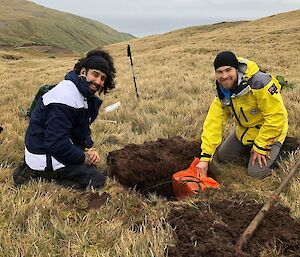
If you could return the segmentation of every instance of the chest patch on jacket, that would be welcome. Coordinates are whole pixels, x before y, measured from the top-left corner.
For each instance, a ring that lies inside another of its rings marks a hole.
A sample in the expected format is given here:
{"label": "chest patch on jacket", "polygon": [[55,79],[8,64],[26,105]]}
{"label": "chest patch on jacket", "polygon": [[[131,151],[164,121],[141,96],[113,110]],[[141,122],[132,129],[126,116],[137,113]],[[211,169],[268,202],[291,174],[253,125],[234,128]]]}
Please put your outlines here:
{"label": "chest patch on jacket", "polygon": [[250,113],[251,115],[255,115],[257,113],[257,109],[255,108],[251,110]]}
{"label": "chest patch on jacket", "polygon": [[268,90],[271,95],[276,94],[274,93],[278,93],[277,88],[274,84],[270,87],[269,88]]}

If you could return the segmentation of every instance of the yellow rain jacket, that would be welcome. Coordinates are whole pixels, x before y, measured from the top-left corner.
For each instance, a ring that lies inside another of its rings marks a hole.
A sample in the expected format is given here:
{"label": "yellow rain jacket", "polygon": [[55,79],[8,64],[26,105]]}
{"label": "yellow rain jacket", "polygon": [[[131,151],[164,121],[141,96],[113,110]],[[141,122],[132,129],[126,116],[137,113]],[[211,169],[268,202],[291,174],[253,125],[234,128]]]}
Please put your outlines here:
{"label": "yellow rain jacket", "polygon": [[281,86],[275,77],[260,71],[256,63],[239,57],[238,78],[238,85],[232,91],[233,93],[230,98],[226,98],[220,89],[220,85],[217,85],[217,95],[214,99],[211,105],[203,126],[201,150],[201,161],[210,161],[216,149],[222,143],[222,138],[223,130],[230,116],[235,118],[237,125],[236,135],[239,141],[244,145],[253,145],[253,149],[257,152],[268,156],[271,146],[277,141],[283,143],[287,134],[288,126],[288,116],[280,92]]}

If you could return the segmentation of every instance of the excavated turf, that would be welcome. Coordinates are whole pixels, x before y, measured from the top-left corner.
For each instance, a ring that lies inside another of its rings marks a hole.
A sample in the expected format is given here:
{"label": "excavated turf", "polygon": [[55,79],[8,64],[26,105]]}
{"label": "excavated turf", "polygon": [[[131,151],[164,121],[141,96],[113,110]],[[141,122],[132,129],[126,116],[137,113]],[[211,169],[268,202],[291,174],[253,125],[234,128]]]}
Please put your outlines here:
{"label": "excavated turf", "polygon": [[[169,139],[160,139],[154,142],[148,142],[139,145],[135,144],[131,144],[127,145],[122,149],[115,151],[109,153],[107,160],[110,170],[110,174],[116,177],[122,185],[132,188],[134,187],[142,193],[155,192],[159,195],[167,197],[172,197],[173,193],[171,181],[172,175],[176,172],[188,168],[194,158],[200,154],[200,142],[187,140],[180,137],[174,137]],[[285,157],[287,156],[289,152],[295,151],[299,146],[297,139],[288,137],[282,147],[280,156]],[[209,170],[209,176],[214,177],[213,173],[217,173],[214,166],[211,166]]]}

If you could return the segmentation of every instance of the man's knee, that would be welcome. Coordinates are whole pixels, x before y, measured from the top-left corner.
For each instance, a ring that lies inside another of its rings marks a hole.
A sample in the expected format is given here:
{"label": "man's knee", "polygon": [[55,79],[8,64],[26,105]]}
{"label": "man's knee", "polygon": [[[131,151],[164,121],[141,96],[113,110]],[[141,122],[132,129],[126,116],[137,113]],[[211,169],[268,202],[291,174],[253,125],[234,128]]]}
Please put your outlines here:
{"label": "man's knee", "polygon": [[247,150],[247,147],[245,146],[237,139],[236,134],[235,132],[234,132],[230,134],[225,140],[217,149],[216,154],[217,160],[224,163],[225,162],[233,161],[234,160],[238,157],[246,150]]}
{"label": "man's knee", "polygon": [[249,160],[247,172],[250,176],[260,179],[262,179],[270,175],[271,174],[271,170],[275,168],[278,163],[277,162],[277,158],[280,151],[281,146],[281,142],[277,142],[271,147],[270,156],[272,158],[268,159],[267,160],[267,165],[260,168],[258,163],[256,161],[253,167],[251,163],[252,162],[251,160],[252,156]]}
{"label": "man's knee", "polygon": [[229,162],[235,159],[236,157],[237,156],[233,156],[229,153],[223,150],[221,149],[223,148],[218,148],[214,157],[215,157],[218,162],[223,163]]}
{"label": "man's knee", "polygon": [[58,176],[57,181],[61,184],[77,188],[86,188],[88,187],[99,188],[105,185],[105,177],[95,166],[85,165],[87,164],[83,164],[81,165],[76,165],[63,168],[60,170]]}
{"label": "man's knee", "polygon": [[104,186],[106,178],[105,177],[101,172],[97,170],[97,171],[92,177],[90,180],[89,187],[100,188]]}
{"label": "man's knee", "polygon": [[225,163],[227,161],[225,155],[221,152],[220,151],[218,148],[215,155],[215,157],[218,162]]}
{"label": "man's knee", "polygon": [[259,179],[262,179],[270,175],[271,171],[272,170],[268,167],[265,167],[261,168],[257,165],[251,166],[253,165],[249,165],[247,169],[247,174],[252,177]]}

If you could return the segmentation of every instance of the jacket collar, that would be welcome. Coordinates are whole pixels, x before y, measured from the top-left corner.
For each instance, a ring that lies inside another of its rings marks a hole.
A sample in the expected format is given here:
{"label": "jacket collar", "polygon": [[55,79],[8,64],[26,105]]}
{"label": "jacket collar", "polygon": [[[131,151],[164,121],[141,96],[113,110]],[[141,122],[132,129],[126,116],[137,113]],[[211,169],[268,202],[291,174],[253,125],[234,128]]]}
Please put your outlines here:
{"label": "jacket collar", "polygon": [[79,76],[74,70],[72,71],[71,71],[65,75],[65,80],[69,80],[73,82],[76,86],[80,93],[86,98],[90,97],[90,95],[88,91],[88,82],[87,82],[85,77],[83,77]]}
{"label": "jacket collar", "polygon": [[[248,84],[247,76],[246,75],[247,65],[244,63],[239,63],[237,78],[238,82],[237,85],[230,89],[231,97],[235,98],[246,94],[250,91],[250,87]],[[216,84],[217,94],[221,101],[223,102],[225,98],[225,96],[220,88],[221,87],[216,81]]]}

